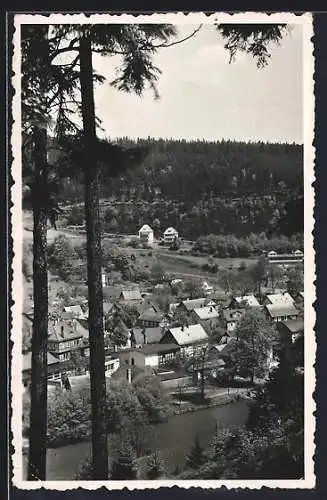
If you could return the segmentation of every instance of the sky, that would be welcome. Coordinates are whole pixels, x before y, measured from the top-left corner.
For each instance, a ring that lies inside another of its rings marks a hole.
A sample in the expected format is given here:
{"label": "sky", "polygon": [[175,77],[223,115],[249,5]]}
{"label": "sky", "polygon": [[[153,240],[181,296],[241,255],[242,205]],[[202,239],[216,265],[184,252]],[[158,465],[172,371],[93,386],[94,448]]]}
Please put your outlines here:
{"label": "sky", "polygon": [[[110,82],[115,78],[115,67],[119,62],[116,58],[93,55],[94,68],[108,79],[104,84],[97,86],[95,93],[96,113],[101,118],[104,131],[101,135],[111,139],[126,136],[133,138],[157,137],[183,139],[228,140],[303,143],[302,132],[302,26],[293,24],[290,34],[285,35],[279,46],[272,45],[268,66],[262,69],[258,69],[254,60],[244,53],[237,55],[235,62],[229,64],[229,55],[223,46],[223,41],[212,25],[204,25],[201,31],[194,37],[178,45],[160,50],[154,57],[154,62],[162,71],[158,84],[160,99],[155,101],[152,90],[147,90],[142,97],[118,91],[110,86]],[[188,25],[181,25],[177,27],[180,38],[190,33],[196,26]]]}

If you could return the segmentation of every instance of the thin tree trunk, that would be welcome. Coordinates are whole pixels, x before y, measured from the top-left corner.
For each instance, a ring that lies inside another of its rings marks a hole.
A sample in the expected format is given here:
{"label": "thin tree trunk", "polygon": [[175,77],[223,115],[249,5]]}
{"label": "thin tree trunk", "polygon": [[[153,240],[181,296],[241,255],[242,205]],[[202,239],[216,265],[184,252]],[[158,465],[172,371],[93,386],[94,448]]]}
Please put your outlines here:
{"label": "thin tree trunk", "polygon": [[45,207],[42,203],[42,195],[45,191],[47,183],[47,128],[36,128],[34,150],[35,174],[33,216],[34,220],[33,235],[33,293],[34,309],[32,347],[31,407],[30,418],[28,480],[46,480],[46,443],[47,421],[47,354],[48,332],[48,286],[47,263],[47,215]]}
{"label": "thin tree trunk", "polygon": [[87,240],[88,295],[89,315],[90,370],[92,413],[92,455],[94,480],[108,479],[108,458],[106,420],[106,388],[103,319],[103,301],[101,275],[101,233],[99,211],[99,169],[95,159],[96,136],[93,85],[92,54],[90,37],[85,36],[80,39],[80,73],[84,138],[85,207]]}

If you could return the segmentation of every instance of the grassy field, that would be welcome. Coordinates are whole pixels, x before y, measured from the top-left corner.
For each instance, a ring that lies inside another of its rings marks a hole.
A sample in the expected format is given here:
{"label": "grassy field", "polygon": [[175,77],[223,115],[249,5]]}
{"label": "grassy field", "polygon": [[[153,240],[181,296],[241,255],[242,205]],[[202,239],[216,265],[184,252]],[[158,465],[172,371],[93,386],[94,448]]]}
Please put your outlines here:
{"label": "grassy field", "polygon": [[[177,252],[171,252],[167,248],[160,246],[156,246],[152,249],[134,248],[126,246],[127,242],[132,237],[129,235],[103,235],[103,241],[110,242],[118,247],[125,253],[130,256],[133,254],[136,258],[136,264],[149,270],[155,262],[159,262],[166,273],[179,277],[186,277],[193,278],[201,277],[208,280],[211,284],[219,288],[219,279],[217,275],[202,269],[202,266],[208,262],[208,256],[181,255]],[[76,232],[70,231],[63,227],[56,230],[50,227],[48,229],[48,242],[51,243],[54,239],[60,235],[64,235],[68,237],[74,245],[79,245],[85,242],[86,237],[85,233]],[[254,264],[257,260],[253,258],[242,259],[240,258],[214,258],[213,260],[218,266],[220,270],[225,269],[238,268],[243,261],[246,266]],[[24,215],[24,240],[31,242],[33,238],[32,227],[32,216],[28,213]],[[190,249],[190,243],[187,242],[185,248]],[[181,249],[184,249],[184,244]]]}

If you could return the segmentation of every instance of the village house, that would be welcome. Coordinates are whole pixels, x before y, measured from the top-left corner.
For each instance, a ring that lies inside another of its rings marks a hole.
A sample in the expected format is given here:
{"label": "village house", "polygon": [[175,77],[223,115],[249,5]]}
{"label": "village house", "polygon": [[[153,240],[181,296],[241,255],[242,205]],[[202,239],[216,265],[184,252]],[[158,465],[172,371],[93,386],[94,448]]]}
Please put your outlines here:
{"label": "village house", "polygon": [[224,329],[225,328],[226,332],[228,335],[233,332],[236,328],[238,324],[239,321],[244,314],[245,310],[243,309],[223,309],[222,312],[221,317],[223,324]]}
{"label": "village house", "polygon": [[233,309],[249,307],[260,307],[260,304],[254,295],[245,295],[243,296],[234,296],[229,304],[229,309]]}
{"label": "village house", "polygon": [[134,327],[131,331],[131,347],[141,347],[146,344],[152,344],[159,343],[163,335],[163,332],[161,328],[157,327],[136,328]]}
{"label": "village house", "polygon": [[174,343],[180,347],[180,354],[183,356],[187,356],[192,355],[208,344],[209,339],[207,334],[203,327],[199,324],[192,324],[194,325],[183,326],[171,328],[165,332],[159,343],[168,344]]}
{"label": "village house", "polygon": [[55,321],[51,324],[49,326],[48,349],[50,353],[56,357],[61,361],[70,360],[72,350],[80,352],[83,347],[83,338],[84,336],[77,320],[74,319],[70,321]]}
{"label": "village house", "polygon": [[85,318],[85,312],[82,307],[81,305],[72,305],[70,306],[64,306],[63,309],[63,313],[64,313],[63,317],[74,319]]}
{"label": "village house", "polygon": [[135,327],[136,326],[142,328],[152,327],[153,328],[162,328],[166,326],[167,322],[164,317],[164,314],[160,312],[156,312],[152,310],[147,310],[143,312],[142,312],[136,321]]}
{"label": "village house", "polygon": [[282,321],[277,323],[277,328],[280,334],[281,338],[281,342],[284,344],[288,344],[292,343],[293,344],[301,337],[303,337],[304,331],[304,322],[302,318],[297,319],[293,319]]}
{"label": "village house", "polygon": [[281,293],[269,294],[268,293],[264,299],[263,304],[266,305],[272,304],[277,305],[283,305],[294,304],[294,300],[288,292],[283,292]]}
{"label": "village house", "polygon": [[281,322],[287,320],[293,320],[298,318],[299,312],[293,304],[282,304],[284,305],[276,304],[270,304],[265,306],[265,309],[267,317],[275,322]]}
{"label": "village house", "polygon": [[152,246],[154,238],[154,233],[152,229],[149,225],[145,224],[140,228],[138,235],[139,233],[139,239],[140,243],[148,246]]}
{"label": "village house", "polygon": [[170,245],[174,242],[177,237],[178,239],[178,234],[177,230],[172,227],[169,227],[164,231],[163,236],[163,241],[165,245]]}
{"label": "village house", "polygon": [[202,286],[203,293],[206,295],[211,295],[214,291],[214,290],[213,286],[209,285],[207,281],[203,281]]}
{"label": "village house", "polygon": [[176,343],[159,343],[157,344],[146,344],[139,348],[135,348],[133,347],[119,351],[118,352],[120,363],[120,367],[136,366],[140,368],[150,367],[157,368],[169,361],[173,360],[180,349]]}
{"label": "village house", "polygon": [[177,305],[176,309],[178,308],[182,310],[187,313],[192,313],[194,310],[199,308],[208,306],[209,307],[215,307],[216,303],[212,300],[206,297],[201,297],[203,298],[193,299],[187,299],[182,301]]}
{"label": "village house", "polygon": [[198,308],[197,308],[192,311],[193,319],[194,319],[194,323],[198,323],[202,325],[204,329],[208,328],[212,328],[217,324],[219,316],[219,314],[217,310],[214,306],[206,306]]}
{"label": "village house", "polygon": [[122,290],[119,299],[122,304],[139,307],[142,304],[143,300],[140,290],[136,289],[134,290]]}

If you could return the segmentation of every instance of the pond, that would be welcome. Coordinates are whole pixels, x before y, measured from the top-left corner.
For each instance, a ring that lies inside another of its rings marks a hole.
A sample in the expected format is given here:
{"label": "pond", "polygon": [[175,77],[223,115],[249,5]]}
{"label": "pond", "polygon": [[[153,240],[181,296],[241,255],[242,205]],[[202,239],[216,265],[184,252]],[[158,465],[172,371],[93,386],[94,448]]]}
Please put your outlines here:
{"label": "pond", "polygon": [[[245,424],[248,416],[248,407],[246,403],[241,401],[236,403],[204,409],[195,412],[172,416],[167,422],[158,425],[154,428],[152,444],[154,450],[160,450],[168,472],[173,471],[177,465],[183,465],[186,457],[197,434],[203,447],[209,444],[214,432],[216,424],[221,428],[226,428]],[[48,449],[47,454],[47,480],[71,480],[78,470],[81,463],[91,451],[91,442],[85,441],[76,444],[68,445],[54,449]],[[27,456],[24,456],[24,479],[26,479],[27,467]]]}

